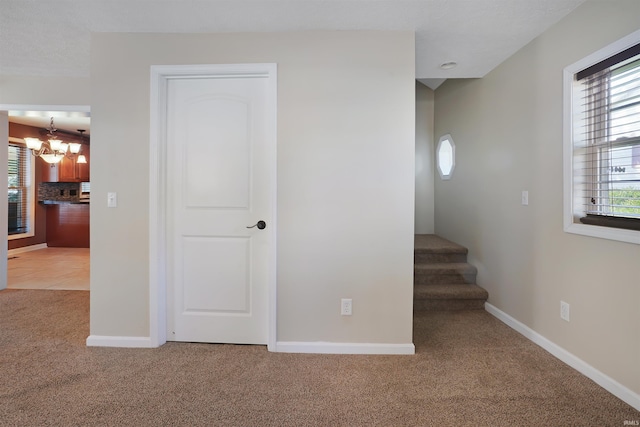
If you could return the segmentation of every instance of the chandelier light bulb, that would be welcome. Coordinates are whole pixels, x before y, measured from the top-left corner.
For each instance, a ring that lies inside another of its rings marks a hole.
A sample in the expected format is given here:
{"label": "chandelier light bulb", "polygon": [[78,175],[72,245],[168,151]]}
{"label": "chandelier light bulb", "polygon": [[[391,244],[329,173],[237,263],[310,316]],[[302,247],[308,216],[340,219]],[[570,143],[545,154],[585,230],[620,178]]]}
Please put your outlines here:
{"label": "chandelier light bulb", "polygon": [[61,147],[63,143],[62,140],[56,139],[49,139],[49,143],[52,150],[55,151],[61,151]]}
{"label": "chandelier light bulb", "polygon": [[70,143],[69,146],[69,151],[73,154],[77,154],[79,153],[81,148],[81,144],[79,143]]}
{"label": "chandelier light bulb", "polygon": [[25,138],[24,139],[25,143],[28,149],[35,150],[40,150],[40,147],[41,149],[43,143],[40,139],[31,137],[27,137]]}

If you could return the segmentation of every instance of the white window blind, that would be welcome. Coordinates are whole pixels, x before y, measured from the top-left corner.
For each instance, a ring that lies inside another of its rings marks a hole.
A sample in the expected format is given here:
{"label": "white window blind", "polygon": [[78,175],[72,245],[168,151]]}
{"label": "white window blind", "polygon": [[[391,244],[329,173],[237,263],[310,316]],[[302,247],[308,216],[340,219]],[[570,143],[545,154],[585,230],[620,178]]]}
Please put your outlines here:
{"label": "white window blind", "polygon": [[582,223],[620,228],[640,230],[640,52],[640,44],[574,75],[573,164],[574,205]]}
{"label": "white window blind", "polygon": [[30,166],[31,166],[29,150],[24,146],[9,144],[8,149],[8,235],[28,233],[30,224],[29,218],[30,212],[29,202],[30,198],[31,176]]}

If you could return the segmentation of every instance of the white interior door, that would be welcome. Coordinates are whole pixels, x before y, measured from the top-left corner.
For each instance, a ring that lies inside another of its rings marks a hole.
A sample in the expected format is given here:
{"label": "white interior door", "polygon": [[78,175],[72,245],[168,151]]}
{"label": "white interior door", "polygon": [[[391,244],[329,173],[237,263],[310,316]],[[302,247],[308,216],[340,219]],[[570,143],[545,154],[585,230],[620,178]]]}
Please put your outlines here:
{"label": "white interior door", "polygon": [[[167,312],[168,340],[179,341],[254,344],[267,344],[269,329],[269,301],[270,253],[273,249],[274,193],[275,142],[270,133],[276,115],[272,113],[268,77],[257,75],[221,75],[171,78],[167,84],[167,177]],[[264,221],[267,228],[252,227],[259,221]]]}

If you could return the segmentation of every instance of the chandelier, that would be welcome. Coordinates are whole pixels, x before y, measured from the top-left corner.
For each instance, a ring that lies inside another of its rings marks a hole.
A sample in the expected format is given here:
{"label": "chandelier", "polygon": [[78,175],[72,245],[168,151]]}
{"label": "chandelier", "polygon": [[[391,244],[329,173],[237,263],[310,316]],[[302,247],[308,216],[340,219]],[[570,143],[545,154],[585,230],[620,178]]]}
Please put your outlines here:
{"label": "chandelier", "polygon": [[[55,134],[57,130],[54,125],[54,118],[51,116],[50,124],[47,135],[48,141],[44,142],[38,138],[28,137],[24,138],[25,144],[34,156],[42,158],[46,162],[52,164],[58,163],[65,157],[72,157],[79,154],[81,147],[81,143],[66,143],[59,139]],[[78,163],[86,163],[86,159],[84,155],[79,155],[76,161]],[[84,130],[79,130],[82,139]]]}

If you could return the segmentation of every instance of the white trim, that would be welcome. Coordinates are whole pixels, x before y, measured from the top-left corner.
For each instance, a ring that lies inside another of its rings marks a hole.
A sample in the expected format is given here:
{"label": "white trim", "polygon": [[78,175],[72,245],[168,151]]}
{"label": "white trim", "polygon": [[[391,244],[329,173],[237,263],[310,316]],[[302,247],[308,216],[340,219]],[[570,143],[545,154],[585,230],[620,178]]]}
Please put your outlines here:
{"label": "white trim", "polygon": [[290,353],[303,353],[326,354],[357,354],[380,355],[411,355],[415,354],[415,347],[413,343],[403,344],[383,344],[361,343],[346,343],[324,342],[277,342],[275,348],[275,352]]}
{"label": "white trim", "polygon": [[17,104],[0,104],[0,111],[40,111],[47,112],[48,114],[44,116],[48,117],[50,113],[55,112],[73,112],[90,113],[90,106],[86,105],[39,105]]}
{"label": "white trim", "polygon": [[574,75],[581,71],[640,42],[640,29],[619,40],[564,68],[563,73],[563,187],[563,230],[568,233],[619,241],[636,244],[640,244],[640,231],[621,229],[577,223],[574,217],[573,168],[573,101],[572,96]]}
{"label": "white trim", "polygon": [[[262,75],[268,78],[268,85],[271,120],[272,127],[267,131],[277,151],[277,64],[273,63],[260,64],[164,65],[152,65],[150,71],[150,133],[149,150],[150,154],[149,203],[149,294],[150,342],[155,347],[163,345],[167,340],[166,256],[166,190],[160,173],[166,169],[166,143],[163,128],[166,118],[166,89],[168,80],[178,78],[201,78],[213,75]],[[276,212],[277,208],[277,154],[274,149],[270,160],[273,167],[271,173],[273,193],[271,194],[272,206],[272,224],[265,230],[271,233],[270,239],[273,243],[269,257],[270,269],[268,283],[268,351],[275,351],[277,335],[277,314],[276,310],[277,292]]]}
{"label": "white trim", "polygon": [[[7,244],[5,243],[0,249],[0,290],[7,288],[7,279],[8,275],[7,264]],[[8,218],[8,191],[7,187],[0,187],[0,199],[4,199],[5,203],[0,203],[0,223],[7,224]],[[0,110],[0,134],[3,138],[8,137],[9,129],[8,112]],[[8,150],[2,150],[0,153],[0,170],[5,177],[8,176]],[[8,230],[5,226],[0,233],[0,241],[7,241]]]}
{"label": "white trim", "polygon": [[152,343],[151,337],[126,337],[110,336],[90,335],[86,340],[86,345],[89,347],[107,347],[130,348],[149,348],[158,347]]}
{"label": "white trim", "polygon": [[27,252],[44,249],[48,248],[48,247],[47,243],[43,243],[39,244],[33,245],[12,249],[8,250],[8,256],[13,256],[22,253]]}
{"label": "white trim", "polygon": [[150,338],[155,347],[166,343],[166,286],[164,266],[162,260],[166,259],[166,243],[164,207],[166,197],[160,174],[162,167],[165,163],[165,149],[166,145],[165,136],[161,129],[161,125],[166,121],[166,110],[161,107],[165,105],[166,81],[161,75],[161,71],[151,67],[150,114],[150,151],[149,210],[149,292]]}
{"label": "white trim", "polygon": [[640,30],[638,30],[604,47],[582,59],[566,67],[565,70],[569,70],[572,75],[593,65],[607,58],[625,50],[639,43],[640,41]]}
{"label": "white trim", "polygon": [[278,169],[277,162],[277,107],[278,103],[277,94],[277,63],[268,64],[269,80],[267,98],[273,103],[271,108],[266,112],[272,116],[267,120],[267,127],[266,131],[273,149],[270,153],[271,157],[268,161],[271,173],[270,180],[272,184],[271,205],[271,220],[274,226],[270,228],[270,239],[273,245],[269,248],[268,261],[269,265],[268,290],[268,335],[267,347],[268,351],[275,351],[277,343],[277,229],[277,173]]}
{"label": "white trim", "polygon": [[485,303],[485,308],[487,312],[491,314],[504,323],[547,351],[560,360],[578,371],[595,382],[609,392],[637,410],[640,410],[640,395],[631,390],[564,349],[509,315],[489,303]]}
{"label": "white trim", "polygon": [[[567,223],[567,217],[565,217],[565,224],[564,231],[569,233],[612,240],[615,240],[640,245],[640,231],[620,229],[600,226],[574,223],[571,222]],[[572,221],[571,217],[568,221]]]}

